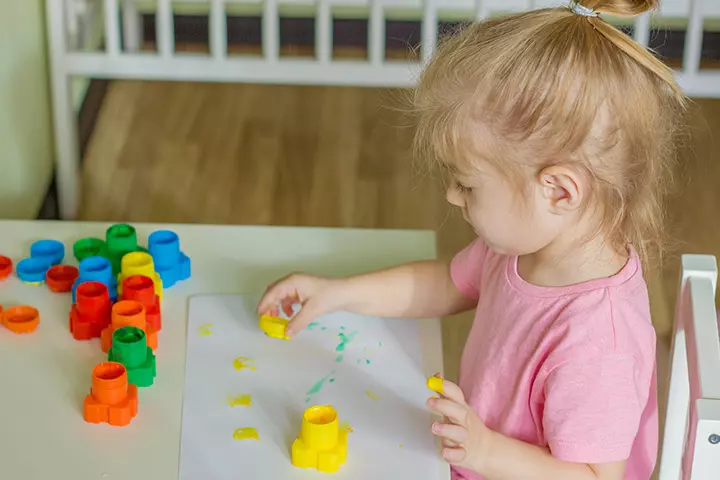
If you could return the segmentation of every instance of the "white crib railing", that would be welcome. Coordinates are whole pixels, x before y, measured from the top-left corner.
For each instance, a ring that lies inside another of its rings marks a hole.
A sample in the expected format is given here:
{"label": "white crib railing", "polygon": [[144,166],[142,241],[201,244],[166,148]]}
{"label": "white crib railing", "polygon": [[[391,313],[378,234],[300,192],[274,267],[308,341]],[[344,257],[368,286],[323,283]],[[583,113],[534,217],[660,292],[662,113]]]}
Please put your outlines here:
{"label": "white crib railing", "polygon": [[683,255],[680,281],[678,289],[667,408],[665,430],[659,469],[659,480],[712,480],[720,477],[720,337],[715,309],[715,297],[718,271],[715,257],[706,255]]}
{"label": "white crib railing", "polygon": [[[75,76],[96,78],[341,85],[388,87],[412,87],[424,61],[432,55],[437,43],[439,13],[446,10],[469,11],[469,19],[484,18],[496,11],[517,11],[532,8],[565,4],[564,0],[286,0],[290,3],[308,5],[315,8],[315,58],[280,58],[279,0],[156,0],[156,26],[157,52],[142,52],[141,21],[135,0],[46,0],[56,143],[56,171],[61,217],[67,219],[76,218],[79,205],[79,158],[75,115],[70,98],[70,77]],[[720,16],[720,0],[666,0],[661,11],[662,15],[686,18],[688,22],[682,69],[677,74],[681,85],[691,96],[720,97],[720,71],[700,70],[704,19]],[[385,56],[385,28],[386,10],[394,8],[415,9],[422,13],[421,59],[417,62],[387,60]],[[332,8],[350,6],[368,8],[368,59],[333,59]],[[206,3],[209,13],[209,55],[176,53],[173,26],[173,5]],[[262,7],[262,54],[254,56],[228,55],[227,7],[253,3]],[[97,17],[104,26],[104,49],[97,51],[82,48]],[[650,17],[644,14],[635,21],[634,36],[640,43],[647,44],[650,37]],[[122,20],[122,43],[120,24]]]}

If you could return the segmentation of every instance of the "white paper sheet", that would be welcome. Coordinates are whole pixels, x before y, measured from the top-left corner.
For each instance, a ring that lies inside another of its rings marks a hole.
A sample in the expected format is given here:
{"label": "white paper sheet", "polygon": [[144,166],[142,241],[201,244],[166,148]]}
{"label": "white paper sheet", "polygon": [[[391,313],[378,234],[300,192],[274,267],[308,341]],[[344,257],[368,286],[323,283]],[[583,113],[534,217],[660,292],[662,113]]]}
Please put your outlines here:
{"label": "white paper sheet", "polygon": [[[193,297],[189,305],[188,339],[181,449],[180,476],[181,480],[269,480],[331,478],[342,480],[435,480],[448,478],[447,467],[429,430],[431,418],[424,404],[431,393],[425,385],[417,325],[415,321],[368,318],[343,312],[322,317],[291,341],[269,338],[259,328],[255,309],[257,298],[250,296],[214,295]],[[347,461],[338,472],[330,475],[294,467],[290,461],[290,448],[299,431],[304,410],[310,406],[330,404],[337,410],[340,422],[351,426]],[[247,427],[257,428],[260,440],[233,440],[234,430]],[[229,399],[242,394],[251,394],[252,406],[230,406]],[[251,358],[254,369],[236,370],[233,362],[239,357]]]}

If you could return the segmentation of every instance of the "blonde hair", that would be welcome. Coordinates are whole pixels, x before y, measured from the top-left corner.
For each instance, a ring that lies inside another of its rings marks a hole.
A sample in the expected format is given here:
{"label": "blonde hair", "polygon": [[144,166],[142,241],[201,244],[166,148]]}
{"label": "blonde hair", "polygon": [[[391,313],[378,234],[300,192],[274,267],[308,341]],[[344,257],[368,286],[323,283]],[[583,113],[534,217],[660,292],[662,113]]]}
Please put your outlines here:
{"label": "blonde hair", "polygon": [[[671,181],[687,102],[670,69],[645,48],[599,17],[577,15],[568,8],[549,8],[478,22],[441,41],[435,54],[424,71],[414,92],[413,109],[416,115],[415,154],[444,164],[468,161],[482,150],[482,158],[495,163],[517,181],[521,166],[531,166],[536,173],[551,165],[573,165],[590,180],[592,202],[601,216],[599,229],[619,252],[632,243],[646,266],[663,255],[665,244],[663,200]],[[657,6],[657,0],[583,0],[579,3],[601,14],[634,16]]]}

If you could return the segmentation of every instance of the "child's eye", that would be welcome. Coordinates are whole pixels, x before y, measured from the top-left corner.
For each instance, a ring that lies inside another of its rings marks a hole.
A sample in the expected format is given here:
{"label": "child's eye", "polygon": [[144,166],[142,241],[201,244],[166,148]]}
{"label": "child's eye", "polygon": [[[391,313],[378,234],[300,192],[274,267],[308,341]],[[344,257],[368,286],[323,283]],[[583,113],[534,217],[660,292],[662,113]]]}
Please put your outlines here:
{"label": "child's eye", "polygon": [[464,193],[470,192],[472,189],[472,188],[465,185],[457,181],[456,180],[455,185],[456,187],[459,192]]}

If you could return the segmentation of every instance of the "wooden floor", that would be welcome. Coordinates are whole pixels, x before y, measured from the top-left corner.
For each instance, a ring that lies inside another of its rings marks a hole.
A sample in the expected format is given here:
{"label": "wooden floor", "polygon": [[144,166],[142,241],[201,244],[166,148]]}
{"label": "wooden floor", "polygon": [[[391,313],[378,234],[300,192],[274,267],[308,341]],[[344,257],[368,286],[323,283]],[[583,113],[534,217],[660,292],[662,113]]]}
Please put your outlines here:
{"label": "wooden floor", "polygon": [[[441,178],[411,160],[409,146],[412,133],[401,107],[405,91],[376,89],[141,82],[118,81],[111,84],[86,155],[83,184],[85,200],[80,218],[88,220],[175,222],[429,229],[437,231],[439,256],[446,259],[472,239],[472,232],[445,202]],[[691,141],[679,176],[680,194],[667,204],[674,224],[673,234],[681,243],[678,252],[720,253],[720,222],[716,214],[720,209],[720,153],[710,137],[720,137],[720,101],[698,100]],[[662,270],[649,272],[654,321],[660,336],[666,339],[672,322],[678,262],[674,256]],[[444,321],[443,334],[447,375],[454,379],[463,342],[471,321],[470,314]]]}

